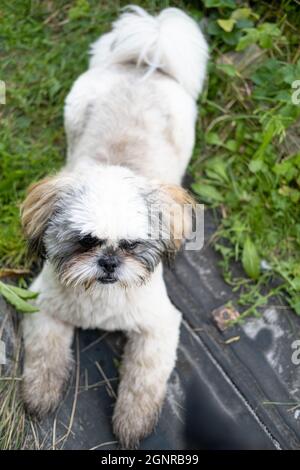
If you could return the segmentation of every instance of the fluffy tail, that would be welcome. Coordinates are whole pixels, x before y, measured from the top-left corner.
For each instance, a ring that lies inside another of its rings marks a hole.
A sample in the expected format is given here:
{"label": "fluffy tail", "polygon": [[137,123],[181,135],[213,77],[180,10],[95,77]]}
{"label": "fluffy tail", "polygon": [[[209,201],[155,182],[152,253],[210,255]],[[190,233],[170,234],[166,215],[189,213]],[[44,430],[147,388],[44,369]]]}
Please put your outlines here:
{"label": "fluffy tail", "polygon": [[156,17],[150,15],[144,10],[137,6],[129,6],[126,11],[113,25],[112,32],[104,35],[92,45],[90,67],[106,64],[134,63],[138,66],[142,65],[148,68],[147,75],[156,70],[160,70],[172,77],[184,87],[186,91],[196,99],[201,90],[205,76],[208,53],[208,47],[204,37],[196,22],[180,10],[175,8],[168,8],[164,10]]}

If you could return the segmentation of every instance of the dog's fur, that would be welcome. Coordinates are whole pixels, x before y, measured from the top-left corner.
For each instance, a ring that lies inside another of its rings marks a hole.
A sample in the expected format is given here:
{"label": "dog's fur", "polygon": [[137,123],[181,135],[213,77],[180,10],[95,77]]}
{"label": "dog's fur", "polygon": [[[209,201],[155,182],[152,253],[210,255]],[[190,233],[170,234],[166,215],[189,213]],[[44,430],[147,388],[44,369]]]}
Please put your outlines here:
{"label": "dog's fur", "polygon": [[188,194],[179,186],[193,149],[196,114],[196,99],[202,87],[207,62],[207,45],[202,33],[193,20],[178,9],[168,8],[154,18],[138,7],[131,7],[114,24],[111,32],[103,36],[92,46],[90,67],[75,83],[66,100],[65,109],[65,125],[68,143],[67,166],[57,175],[43,180],[32,186],[22,208],[22,223],[31,249],[45,257],[43,270],[32,285],[32,290],[40,292],[36,302],[40,311],[23,319],[25,350],[23,394],[28,409],[41,415],[55,408],[61,399],[64,385],[72,364],[71,346],[74,327],[125,331],[128,337],[121,369],[121,379],[113,419],[114,431],[123,446],[132,448],[153,429],[162,406],[168,379],[175,363],[181,315],[168,298],[162,274],[162,257],[175,253],[185,236],[185,228],[175,237],[173,220],[170,225],[170,237],[149,238],[149,208],[157,205],[161,208],[159,226],[164,233],[168,213],[173,203],[181,206],[192,201]]}

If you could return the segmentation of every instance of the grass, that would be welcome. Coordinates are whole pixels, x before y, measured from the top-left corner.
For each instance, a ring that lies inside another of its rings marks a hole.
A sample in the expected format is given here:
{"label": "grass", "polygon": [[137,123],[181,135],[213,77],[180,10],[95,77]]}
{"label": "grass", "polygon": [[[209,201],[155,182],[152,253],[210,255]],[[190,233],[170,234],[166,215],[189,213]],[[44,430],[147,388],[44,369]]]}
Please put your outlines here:
{"label": "grass", "polygon": [[[251,7],[245,2],[205,0],[207,6],[218,4],[220,8],[208,8],[206,12],[207,29],[212,49],[209,84],[200,109],[201,118],[198,134],[198,142],[191,167],[195,182],[193,189],[207,204],[220,209],[221,219],[214,246],[222,256],[222,265],[225,279],[240,291],[240,304],[248,307],[242,316],[258,312],[257,308],[263,305],[272,293],[283,294],[296,314],[300,314],[300,124],[300,100],[293,104],[294,82],[300,78],[300,50],[298,38],[300,23],[300,1],[251,2]],[[234,277],[232,267],[236,261],[241,263],[244,270],[244,276]],[[266,286],[270,286],[267,294],[263,293]]]}
{"label": "grass", "polygon": [[19,395],[19,389],[18,384],[20,380],[21,372],[21,335],[19,330],[20,326],[16,324],[16,316],[8,318],[11,314],[9,310],[3,318],[1,318],[0,331],[0,337],[7,340],[7,336],[5,333],[5,325],[11,322],[15,331],[15,335],[10,338],[11,342],[12,356],[9,358],[8,365],[5,366],[5,371],[1,370],[4,366],[0,366],[0,450],[11,449],[17,449],[23,447],[25,442],[30,443],[26,440],[29,436],[28,430],[31,422],[26,420],[24,408]]}
{"label": "grass", "polygon": [[[245,309],[243,316],[256,313],[273,293],[282,294],[296,313],[300,314],[300,111],[300,104],[292,104],[293,82],[300,79],[300,49],[299,44],[300,4],[298,0],[259,1],[217,0],[162,2],[147,0],[137,3],[153,12],[170,5],[182,7],[201,23],[207,34],[211,49],[209,80],[199,104],[200,113],[195,150],[189,170],[194,179],[193,189],[199,199],[217,211],[220,223],[214,242],[215,249],[221,254],[224,277],[240,295],[240,303]],[[88,0],[65,1],[3,0],[0,7],[0,50],[1,64],[0,79],[6,82],[6,105],[0,105],[0,268],[29,268],[19,220],[19,207],[28,184],[62,167],[66,150],[62,116],[64,99],[73,81],[87,66],[87,52],[89,44],[109,28],[111,22],[127,2]],[[0,380],[0,448],[21,448],[26,438],[26,425],[16,390],[16,380]],[[236,276],[232,268],[236,262],[241,264],[244,274]]]}

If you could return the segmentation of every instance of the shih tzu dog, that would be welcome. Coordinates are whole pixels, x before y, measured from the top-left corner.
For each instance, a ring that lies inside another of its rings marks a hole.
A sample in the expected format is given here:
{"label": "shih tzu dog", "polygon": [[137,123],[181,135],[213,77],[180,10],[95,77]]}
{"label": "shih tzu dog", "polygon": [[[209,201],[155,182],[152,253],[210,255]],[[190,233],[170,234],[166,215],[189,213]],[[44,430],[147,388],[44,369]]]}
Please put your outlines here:
{"label": "shih tzu dog", "polygon": [[121,378],[113,418],[114,431],[123,447],[135,447],[141,439],[151,432],[158,418],[166,392],[167,382],[175,363],[181,315],[168,298],[162,272],[162,258],[176,253],[190,229],[190,211],[174,210],[192,204],[192,199],[180,184],[193,150],[196,113],[196,100],[201,90],[205,75],[208,50],[206,42],[196,23],[183,12],[174,8],[165,9],[155,18],[136,6],[128,9],[113,25],[112,31],[104,35],[92,45],[89,69],[78,78],[66,99],[65,108],[65,124],[68,146],[67,164],[62,171],[33,185],[22,207],[22,222],[31,250],[45,257],[44,268],[32,285],[33,290],[40,293],[36,302],[40,311],[23,319],[25,351],[23,394],[27,409],[39,415],[51,411],[59,404],[72,363],[71,347],[74,327],[124,331],[128,337],[120,373]]}

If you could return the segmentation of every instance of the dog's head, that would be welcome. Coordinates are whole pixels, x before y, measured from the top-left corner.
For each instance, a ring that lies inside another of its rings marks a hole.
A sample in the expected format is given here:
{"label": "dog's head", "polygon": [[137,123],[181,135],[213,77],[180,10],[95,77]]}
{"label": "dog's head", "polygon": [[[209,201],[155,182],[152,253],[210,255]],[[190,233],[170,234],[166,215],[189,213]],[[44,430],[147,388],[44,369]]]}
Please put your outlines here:
{"label": "dog's head", "polygon": [[144,283],[164,256],[170,257],[178,250],[191,228],[191,223],[193,200],[184,189],[178,186],[160,184],[137,176],[128,169],[117,166],[100,167],[96,166],[71,172],[63,171],[57,175],[43,180],[31,186],[21,211],[23,228],[31,251],[45,256],[54,267],[62,283],[66,285],[91,287],[100,283],[108,285],[115,284],[127,287]]}

